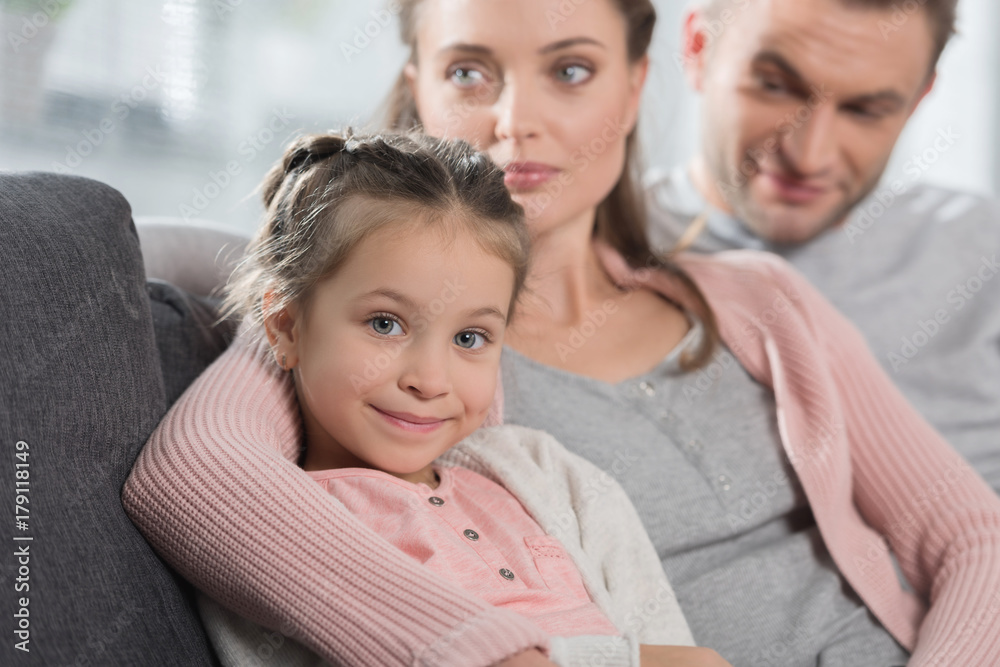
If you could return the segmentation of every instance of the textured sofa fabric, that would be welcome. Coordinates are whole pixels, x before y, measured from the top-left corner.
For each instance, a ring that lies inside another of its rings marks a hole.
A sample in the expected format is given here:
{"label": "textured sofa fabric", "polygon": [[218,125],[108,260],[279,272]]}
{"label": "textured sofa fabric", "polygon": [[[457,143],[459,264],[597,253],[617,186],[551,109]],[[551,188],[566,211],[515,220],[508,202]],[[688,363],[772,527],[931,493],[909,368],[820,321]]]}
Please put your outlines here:
{"label": "textured sofa fabric", "polygon": [[[0,493],[4,517],[0,534],[5,544],[0,564],[4,592],[0,597],[0,665],[209,665],[214,660],[182,583],[161,562],[124,514],[120,502],[121,487],[141,447],[167,407],[140,251],[128,204],[115,190],[90,180],[47,174],[0,174],[0,266],[4,276],[0,299]],[[23,530],[15,523],[16,476],[20,470],[28,501]],[[29,653],[16,649],[18,624],[27,626]],[[17,442],[27,443],[27,457],[15,458]],[[20,578],[27,586],[15,593],[14,582]]]}

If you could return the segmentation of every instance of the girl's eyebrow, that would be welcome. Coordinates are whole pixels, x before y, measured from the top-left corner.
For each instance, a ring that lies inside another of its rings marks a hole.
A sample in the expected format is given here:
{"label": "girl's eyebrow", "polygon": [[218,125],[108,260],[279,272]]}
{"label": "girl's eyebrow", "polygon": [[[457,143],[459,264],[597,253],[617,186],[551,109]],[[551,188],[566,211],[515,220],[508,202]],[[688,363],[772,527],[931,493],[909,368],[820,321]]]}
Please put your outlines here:
{"label": "girl's eyebrow", "polygon": [[376,297],[383,297],[394,301],[412,309],[416,309],[417,307],[414,301],[407,296],[397,291],[387,288],[378,288],[358,296],[358,300],[367,300]]}
{"label": "girl's eyebrow", "polygon": [[468,316],[473,318],[480,317],[494,317],[506,323],[507,319],[506,315],[499,309],[495,307],[482,307],[468,314]]}
{"label": "girl's eyebrow", "polygon": [[[394,301],[410,309],[415,310],[419,309],[417,305],[411,298],[400,292],[387,288],[378,288],[357,296],[357,300],[366,300],[378,297],[383,297]],[[499,308],[492,306],[486,306],[467,313],[467,317],[494,317],[506,323],[507,317]]]}

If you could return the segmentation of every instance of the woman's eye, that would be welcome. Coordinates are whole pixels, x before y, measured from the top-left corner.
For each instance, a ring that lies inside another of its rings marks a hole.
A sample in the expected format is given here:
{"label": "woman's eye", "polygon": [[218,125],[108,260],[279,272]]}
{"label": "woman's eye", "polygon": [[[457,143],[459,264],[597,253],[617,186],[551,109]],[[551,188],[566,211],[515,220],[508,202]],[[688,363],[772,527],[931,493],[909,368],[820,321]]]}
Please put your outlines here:
{"label": "woman's eye", "polygon": [[450,74],[450,80],[460,87],[467,88],[474,87],[481,84],[485,81],[485,77],[482,72],[471,68],[461,67],[453,69]]}
{"label": "woman's eye", "polygon": [[372,329],[380,335],[389,336],[397,336],[402,334],[402,328],[398,322],[389,318],[383,317],[374,317],[370,322]]}
{"label": "woman's eye", "polygon": [[479,349],[485,344],[486,340],[482,334],[471,331],[464,331],[455,336],[454,341],[456,345],[464,349]]}
{"label": "woman's eye", "polygon": [[788,89],[784,82],[779,79],[764,77],[760,77],[760,86],[764,91],[777,93],[786,92]]}
{"label": "woman's eye", "polygon": [[560,82],[572,84],[579,84],[589,79],[592,74],[590,69],[581,65],[570,65],[559,67],[556,71],[556,77]]}

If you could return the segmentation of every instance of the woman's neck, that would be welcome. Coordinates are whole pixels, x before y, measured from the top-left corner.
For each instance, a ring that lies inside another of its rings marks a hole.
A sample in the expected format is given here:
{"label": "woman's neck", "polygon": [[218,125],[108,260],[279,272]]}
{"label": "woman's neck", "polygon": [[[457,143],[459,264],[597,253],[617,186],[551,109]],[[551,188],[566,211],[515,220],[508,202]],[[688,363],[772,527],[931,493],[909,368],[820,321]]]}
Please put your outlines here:
{"label": "woman's neck", "polygon": [[594,250],[590,231],[593,221],[582,221],[586,224],[561,227],[533,240],[531,269],[514,326],[527,335],[531,329],[553,325],[572,326],[584,320],[588,312],[619,293],[616,287],[604,270]]}

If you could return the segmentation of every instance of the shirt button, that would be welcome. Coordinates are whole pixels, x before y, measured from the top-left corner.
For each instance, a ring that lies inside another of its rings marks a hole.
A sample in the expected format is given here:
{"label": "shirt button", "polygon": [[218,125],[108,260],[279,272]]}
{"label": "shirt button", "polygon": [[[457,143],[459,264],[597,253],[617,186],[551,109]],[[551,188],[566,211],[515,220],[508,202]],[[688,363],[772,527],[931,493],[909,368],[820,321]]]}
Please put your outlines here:
{"label": "shirt button", "polygon": [[731,480],[725,475],[719,475],[718,479],[721,486],[724,491],[730,490],[731,486]]}
{"label": "shirt button", "polygon": [[475,531],[471,529],[466,529],[463,534],[468,539],[472,541],[477,541],[479,538],[479,534]]}
{"label": "shirt button", "polygon": [[639,387],[647,396],[652,397],[655,395],[655,387],[650,383],[644,381],[640,383]]}
{"label": "shirt button", "polygon": [[445,502],[444,500],[438,497],[431,497],[427,499],[429,503],[437,507],[442,506]]}
{"label": "shirt button", "polygon": [[498,571],[505,579],[509,580],[513,580],[515,577],[514,573],[508,569],[503,568]]}

